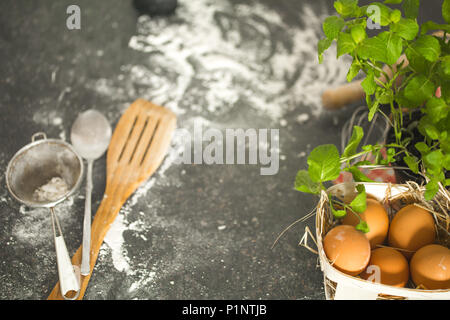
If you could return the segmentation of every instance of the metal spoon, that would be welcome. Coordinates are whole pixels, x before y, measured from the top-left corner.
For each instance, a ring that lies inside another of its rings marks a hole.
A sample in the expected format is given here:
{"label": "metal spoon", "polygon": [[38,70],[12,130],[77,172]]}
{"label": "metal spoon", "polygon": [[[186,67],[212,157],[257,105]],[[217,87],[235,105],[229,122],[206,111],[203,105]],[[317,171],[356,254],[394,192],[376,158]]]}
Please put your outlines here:
{"label": "metal spoon", "polygon": [[91,229],[91,195],[93,186],[92,179],[92,170],[94,161],[102,156],[107,149],[112,135],[112,130],[108,121],[100,112],[91,109],[81,113],[73,124],[71,130],[71,140],[74,148],[82,158],[86,159],[88,164],[87,169],[87,174],[85,206],[85,211],[83,225],[83,242],[81,272],[84,276],[89,275],[90,271],[90,251]]}

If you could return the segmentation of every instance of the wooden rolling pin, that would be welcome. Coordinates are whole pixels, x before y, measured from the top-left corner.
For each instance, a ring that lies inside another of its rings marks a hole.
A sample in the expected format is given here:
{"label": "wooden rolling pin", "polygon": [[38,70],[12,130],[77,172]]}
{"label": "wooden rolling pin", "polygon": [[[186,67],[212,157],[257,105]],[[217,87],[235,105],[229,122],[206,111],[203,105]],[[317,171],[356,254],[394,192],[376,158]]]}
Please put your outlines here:
{"label": "wooden rolling pin", "polygon": [[[364,99],[365,93],[361,85],[362,80],[358,80],[338,87],[325,90],[322,96],[322,101],[323,105],[326,109],[333,110],[337,110],[351,103]],[[396,66],[403,60],[405,61],[402,67],[406,67],[409,63],[404,53],[393,66],[393,69],[396,70]],[[393,75],[389,66],[385,65],[382,70],[390,77]],[[431,35],[442,38],[444,35],[444,31],[437,31]],[[386,80],[383,74],[379,78],[380,81],[385,82]],[[398,78],[397,84],[401,83],[402,79]],[[450,35],[447,35],[447,39],[449,39]]]}
{"label": "wooden rolling pin", "polygon": [[361,85],[362,80],[359,80],[343,85],[339,87],[325,90],[322,96],[322,103],[325,108],[331,110],[337,110],[347,105],[357,101],[363,100],[365,96],[365,93]]}
{"label": "wooden rolling pin", "polygon": [[[325,90],[322,96],[322,101],[323,105],[326,109],[333,110],[337,110],[351,103],[358,101],[363,100],[365,96],[365,93],[361,85],[362,80],[358,80],[338,87]],[[393,69],[396,70],[396,66],[400,64],[404,60],[403,66],[401,67],[406,67],[409,63],[405,55],[403,53],[397,61],[393,66]],[[390,77],[392,77],[392,72],[388,65],[383,66],[383,71]],[[381,75],[378,79],[382,82],[386,82],[385,76]],[[397,83],[400,83],[401,79],[397,79],[400,81]]]}

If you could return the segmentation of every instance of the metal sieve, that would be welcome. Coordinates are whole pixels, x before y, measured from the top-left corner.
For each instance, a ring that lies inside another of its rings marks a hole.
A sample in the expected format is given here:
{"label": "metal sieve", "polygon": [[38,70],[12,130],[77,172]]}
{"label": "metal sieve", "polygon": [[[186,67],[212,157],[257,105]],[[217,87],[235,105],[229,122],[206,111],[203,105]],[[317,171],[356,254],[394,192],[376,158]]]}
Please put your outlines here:
{"label": "metal sieve", "polygon": [[[8,165],[6,173],[6,181],[8,189],[12,196],[20,202],[30,207],[45,207],[50,209],[54,237],[61,291],[65,299],[72,300],[77,298],[80,290],[79,275],[77,276],[71,262],[63,237],[60,225],[54,210],[54,207],[76,191],[80,184],[83,176],[83,162],[81,158],[74,150],[71,145],[61,140],[51,139],[47,139],[45,133],[37,133],[32,136],[32,142],[21,149],[14,155]],[[57,177],[63,179],[67,185],[67,192],[56,199],[49,201],[43,201],[34,197],[35,190],[48,183],[51,179]]]}

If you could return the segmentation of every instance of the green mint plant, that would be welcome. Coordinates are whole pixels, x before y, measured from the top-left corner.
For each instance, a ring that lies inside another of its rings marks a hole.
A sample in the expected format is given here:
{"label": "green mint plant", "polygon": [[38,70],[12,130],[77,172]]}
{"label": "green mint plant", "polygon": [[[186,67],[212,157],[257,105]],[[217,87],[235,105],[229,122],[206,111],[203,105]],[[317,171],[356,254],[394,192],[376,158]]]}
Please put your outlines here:
{"label": "green mint plant", "polygon": [[[450,179],[446,178],[445,173],[450,167],[450,43],[446,35],[450,35],[450,0],[443,0],[442,15],[446,23],[440,24],[430,21],[421,24],[417,22],[420,0],[388,0],[363,6],[358,6],[358,0],[338,0],[333,3],[337,14],[326,18],[323,24],[324,38],[319,41],[318,48],[319,64],[323,59],[323,53],[335,42],[337,46],[337,57],[348,54],[353,59],[347,75],[347,82],[351,81],[361,72],[366,75],[361,84],[366,96],[366,102],[369,110],[368,118],[371,122],[376,112],[385,117],[393,129],[396,141],[385,145],[365,145],[358,149],[363,133],[363,129],[355,125],[350,141],[341,156],[335,146],[325,145],[315,148],[308,157],[308,170],[300,170],[296,176],[295,189],[304,192],[318,194],[325,189],[324,182],[336,179],[341,170],[351,172],[355,181],[371,181],[359,169],[360,165],[369,163],[365,162],[353,163],[350,161],[370,152],[375,156],[374,164],[386,165],[402,159],[414,173],[424,172],[427,178],[425,197],[428,201],[435,196],[441,183],[444,187],[450,186]],[[404,120],[415,110],[420,111],[420,119],[417,124],[417,128],[421,135],[420,140],[413,145],[412,128],[404,126]],[[355,212],[360,212],[359,200],[354,199],[359,203],[347,205],[339,204],[336,200],[330,201],[333,214],[337,217],[344,214],[345,210],[333,208],[334,204],[346,209],[350,208]],[[375,36],[370,37],[366,31],[371,28],[379,29]],[[389,105],[390,115],[382,111],[381,105]],[[418,158],[411,152],[413,147],[422,155]],[[401,10],[392,8],[390,4],[401,5]],[[428,33],[441,31],[440,37]],[[386,149],[387,157],[382,156],[381,149]],[[365,192],[361,189],[357,194],[362,196]]]}
{"label": "green mint plant", "polygon": [[[335,145],[331,144],[321,145],[312,150],[307,160],[308,170],[302,170],[298,171],[295,182],[295,188],[299,191],[307,193],[319,195],[327,190],[324,184],[338,178],[341,172],[341,167],[344,163],[344,170],[352,173],[356,181],[372,181],[358,169],[359,165],[367,163],[365,162],[358,162],[351,165],[352,160],[368,152],[367,151],[357,152],[358,147],[364,134],[362,128],[358,126],[354,126],[352,135],[349,142],[341,155]],[[359,213],[366,211],[366,193],[363,185],[357,185],[357,195],[350,204],[343,203],[339,200],[334,198],[329,194],[330,204],[330,210],[336,218],[342,218],[349,212],[356,214],[359,219],[359,223],[356,228],[364,232],[368,232],[369,228],[366,222],[359,218]],[[383,147],[374,145],[373,149]]]}

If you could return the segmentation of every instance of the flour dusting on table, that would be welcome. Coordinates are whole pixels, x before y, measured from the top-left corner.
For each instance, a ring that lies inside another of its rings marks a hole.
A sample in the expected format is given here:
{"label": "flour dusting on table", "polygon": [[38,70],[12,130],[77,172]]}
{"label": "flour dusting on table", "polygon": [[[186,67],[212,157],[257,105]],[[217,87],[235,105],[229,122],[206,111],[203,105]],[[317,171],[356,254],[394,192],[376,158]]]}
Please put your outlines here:
{"label": "flour dusting on table", "polygon": [[[116,121],[125,108],[138,96],[171,109],[178,116],[178,127],[191,128],[196,121],[207,123],[208,127],[223,129],[227,124],[227,116],[236,109],[248,108],[241,113],[269,119],[273,127],[288,125],[287,114],[298,109],[302,112],[293,120],[302,124],[320,116],[322,111],[321,94],[325,88],[344,83],[350,61],[344,59],[336,60],[334,46],[327,52],[323,65],[318,65],[317,43],[322,34],[322,22],[329,13],[325,9],[318,14],[306,5],[298,15],[300,25],[294,26],[287,25],[279,14],[259,3],[232,5],[226,0],[217,1],[181,0],[175,16],[169,19],[140,16],[137,25],[137,34],[131,37],[128,47],[146,56],[141,63],[124,65],[116,78],[98,80],[87,84],[92,90],[116,102],[107,115],[111,121]],[[130,280],[129,293],[151,287],[153,282],[163,278],[182,267],[176,259],[170,266],[143,265],[126,248],[125,233],[133,233],[144,242],[148,241],[146,234],[154,227],[176,226],[177,222],[160,215],[157,209],[160,204],[151,195],[151,189],[157,186],[176,186],[180,184],[177,174],[167,174],[178,154],[183,151],[182,138],[175,136],[169,154],[155,175],[135,192],[122,209],[107,236],[99,256],[100,261],[110,255],[117,271],[124,272]],[[137,205],[147,205],[148,210],[130,219],[129,214],[135,212]],[[141,222],[149,215],[154,215],[149,225]],[[182,255],[183,248],[181,244],[178,249]],[[217,228],[224,229],[220,223]]]}
{"label": "flour dusting on table", "polygon": [[323,64],[319,65],[317,55],[317,43],[322,34],[321,24],[328,12],[318,14],[305,5],[298,19],[306,27],[287,26],[280,15],[260,4],[230,6],[227,1],[211,1],[192,0],[181,2],[176,19],[152,18],[146,15],[139,17],[137,27],[138,33],[129,40],[130,48],[143,53],[148,53],[148,61],[138,65],[123,65],[122,74],[118,79],[101,79],[92,86],[99,92],[119,100],[141,96],[171,109],[180,116],[188,110],[217,118],[245,102],[256,112],[265,113],[275,121],[301,105],[317,117],[322,112],[321,95],[324,88],[344,83],[350,61],[344,58],[336,61],[334,47],[325,53],[327,56]]}
{"label": "flour dusting on table", "polygon": [[[201,122],[206,127],[222,129],[237,125],[244,128],[248,122],[266,128],[283,128],[316,120],[322,113],[321,94],[324,89],[344,83],[350,61],[346,59],[335,60],[335,46],[326,52],[323,64],[318,65],[317,42],[323,35],[321,23],[330,13],[325,9],[313,10],[306,4],[298,14],[299,25],[288,25],[280,14],[258,3],[232,5],[228,0],[180,0],[175,16],[168,18],[151,18],[145,15],[138,18],[136,33],[129,40],[129,48],[135,52],[137,58],[121,67],[116,76],[86,82],[86,87],[94,93],[110,102],[108,108],[103,111],[111,123],[116,123],[125,110],[138,96],[171,109],[177,116],[178,127],[191,130],[195,123]],[[155,189],[167,188],[168,193],[181,186],[184,169],[180,166],[174,166],[175,161],[184,148],[182,136],[175,136],[168,154],[156,173],[135,192],[123,207],[105,239],[100,251],[98,265],[111,260],[115,270],[126,275],[125,287],[131,299],[141,290],[146,290],[151,297],[158,297],[154,283],[159,281],[161,286],[170,286],[177,282],[172,278],[185,267],[185,257],[192,255],[191,248],[178,238],[170,240],[174,247],[167,249],[170,259],[151,260],[152,241],[165,242],[168,231],[189,237],[189,243],[200,246],[203,257],[191,256],[201,262],[226,251],[227,243],[215,242],[211,250],[207,244],[215,234],[205,241],[204,235],[190,228],[175,218],[164,216],[164,205],[154,193]],[[45,259],[44,267],[54,271],[54,257],[48,255],[53,249],[50,216],[47,209],[32,209],[21,206],[18,220],[12,231],[13,242],[38,244],[38,259]],[[34,123],[55,130],[64,141],[70,128],[62,108],[57,108],[71,88],[65,88],[57,98],[40,101],[33,116]],[[81,221],[74,213],[74,200],[72,196],[56,208],[64,232]],[[232,222],[218,219],[214,231],[223,234],[232,228]],[[139,242],[145,254],[128,244],[128,236]],[[11,201],[6,192],[0,188],[0,203]],[[279,141],[279,152],[283,149],[283,141]],[[83,192],[79,192],[78,198],[83,198]],[[269,149],[268,144],[259,147]]]}

